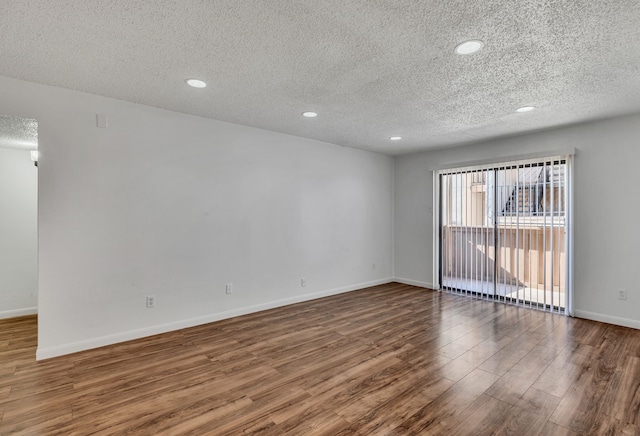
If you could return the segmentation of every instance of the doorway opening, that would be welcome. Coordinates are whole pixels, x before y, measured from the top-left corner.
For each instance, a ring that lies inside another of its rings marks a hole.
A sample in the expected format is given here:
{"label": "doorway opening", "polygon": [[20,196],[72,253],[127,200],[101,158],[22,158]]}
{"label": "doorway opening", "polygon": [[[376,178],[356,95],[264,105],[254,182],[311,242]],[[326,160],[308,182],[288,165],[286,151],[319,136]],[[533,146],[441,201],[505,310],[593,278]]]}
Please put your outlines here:
{"label": "doorway opening", "polygon": [[37,166],[38,152],[38,125],[37,120],[11,116],[0,116],[0,203],[2,211],[0,215],[0,278],[0,319],[36,314],[38,298],[38,219],[37,215],[38,195],[38,170]]}
{"label": "doorway opening", "polygon": [[563,313],[569,308],[571,302],[568,261],[570,257],[568,229],[570,208],[569,199],[571,191],[569,157],[520,162],[512,162],[499,165],[438,171],[440,216],[439,239],[439,282],[442,289],[448,292]]}

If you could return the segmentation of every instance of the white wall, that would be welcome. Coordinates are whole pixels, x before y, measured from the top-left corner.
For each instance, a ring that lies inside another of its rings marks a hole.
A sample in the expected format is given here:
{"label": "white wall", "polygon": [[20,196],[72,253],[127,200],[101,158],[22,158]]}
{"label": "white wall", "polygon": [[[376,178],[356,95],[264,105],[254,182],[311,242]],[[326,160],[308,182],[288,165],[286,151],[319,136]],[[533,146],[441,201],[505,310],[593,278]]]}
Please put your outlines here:
{"label": "white wall", "polygon": [[30,150],[4,148],[0,147],[0,318],[5,318],[36,313],[38,277],[37,272],[37,170],[30,158]]}
{"label": "white wall", "polygon": [[[0,113],[35,118],[39,120],[39,318],[38,359],[93,347],[388,281],[392,274],[392,190],[393,158],[386,156],[71,91],[0,77]],[[96,113],[108,114],[109,128],[96,128]],[[145,296],[153,294],[157,299],[157,308],[146,309]],[[234,283],[234,294],[225,295],[225,283]],[[302,277],[307,279],[307,287],[299,286]]]}
{"label": "white wall", "polygon": [[[640,160],[640,115],[635,115],[450,149],[401,156],[396,159],[395,176],[395,239],[394,244],[395,276],[404,281],[430,286],[433,281],[433,222],[432,218],[433,176],[429,169],[451,163],[460,163],[503,158],[507,160],[513,156],[575,147],[575,210],[574,217],[575,259],[574,306],[576,316],[640,328],[640,202],[639,198],[640,174],[637,167]],[[618,301],[616,291],[620,288],[628,290],[628,301]]]}

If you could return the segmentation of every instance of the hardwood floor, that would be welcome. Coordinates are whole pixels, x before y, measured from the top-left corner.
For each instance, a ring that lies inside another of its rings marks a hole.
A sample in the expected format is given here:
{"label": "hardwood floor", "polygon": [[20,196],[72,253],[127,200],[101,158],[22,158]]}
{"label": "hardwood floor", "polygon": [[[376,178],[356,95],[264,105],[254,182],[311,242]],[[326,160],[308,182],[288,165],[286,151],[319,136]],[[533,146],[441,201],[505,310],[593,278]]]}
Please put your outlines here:
{"label": "hardwood floor", "polygon": [[449,295],[399,284],[389,284],[35,363],[36,317],[0,321],[0,434],[149,434],[205,434],[326,435],[509,434],[515,435],[640,434],[640,331],[636,330]]}

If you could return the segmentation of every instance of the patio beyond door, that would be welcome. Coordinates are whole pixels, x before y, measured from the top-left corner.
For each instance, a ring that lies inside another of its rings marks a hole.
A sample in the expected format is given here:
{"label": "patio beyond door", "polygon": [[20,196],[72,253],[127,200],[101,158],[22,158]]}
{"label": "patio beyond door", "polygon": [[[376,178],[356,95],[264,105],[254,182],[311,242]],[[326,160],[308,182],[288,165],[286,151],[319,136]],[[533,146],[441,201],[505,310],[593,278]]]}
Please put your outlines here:
{"label": "patio beyond door", "polygon": [[469,294],[488,299],[492,299],[554,311],[564,311],[567,303],[567,185],[569,180],[565,158],[533,162],[505,164],[501,166],[444,171],[440,171],[440,283],[443,289],[454,293]]}

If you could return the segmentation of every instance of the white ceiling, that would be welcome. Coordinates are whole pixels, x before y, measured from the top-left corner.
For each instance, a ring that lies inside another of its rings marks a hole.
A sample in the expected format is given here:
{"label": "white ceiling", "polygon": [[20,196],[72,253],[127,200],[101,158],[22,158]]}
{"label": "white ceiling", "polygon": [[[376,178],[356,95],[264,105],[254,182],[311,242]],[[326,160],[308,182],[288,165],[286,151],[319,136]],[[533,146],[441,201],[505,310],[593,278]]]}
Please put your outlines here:
{"label": "white ceiling", "polygon": [[4,116],[0,116],[0,147],[7,148],[15,148],[29,150],[36,150],[38,147],[38,125],[36,119],[27,119],[18,117]]}
{"label": "white ceiling", "polygon": [[[443,147],[640,111],[640,1],[636,0],[313,0],[184,0],[166,1],[118,0],[66,0],[50,1],[0,0],[0,75],[43,83],[343,145],[393,154]],[[485,44],[483,51],[466,57],[454,53],[455,45],[467,39],[481,39]],[[192,89],[183,80],[193,77],[203,79],[210,85],[204,89]],[[517,106],[533,105],[539,109],[522,115],[514,112]],[[305,119],[300,114],[308,109],[320,113],[316,119]],[[391,135],[402,135],[403,141],[389,142]]]}

